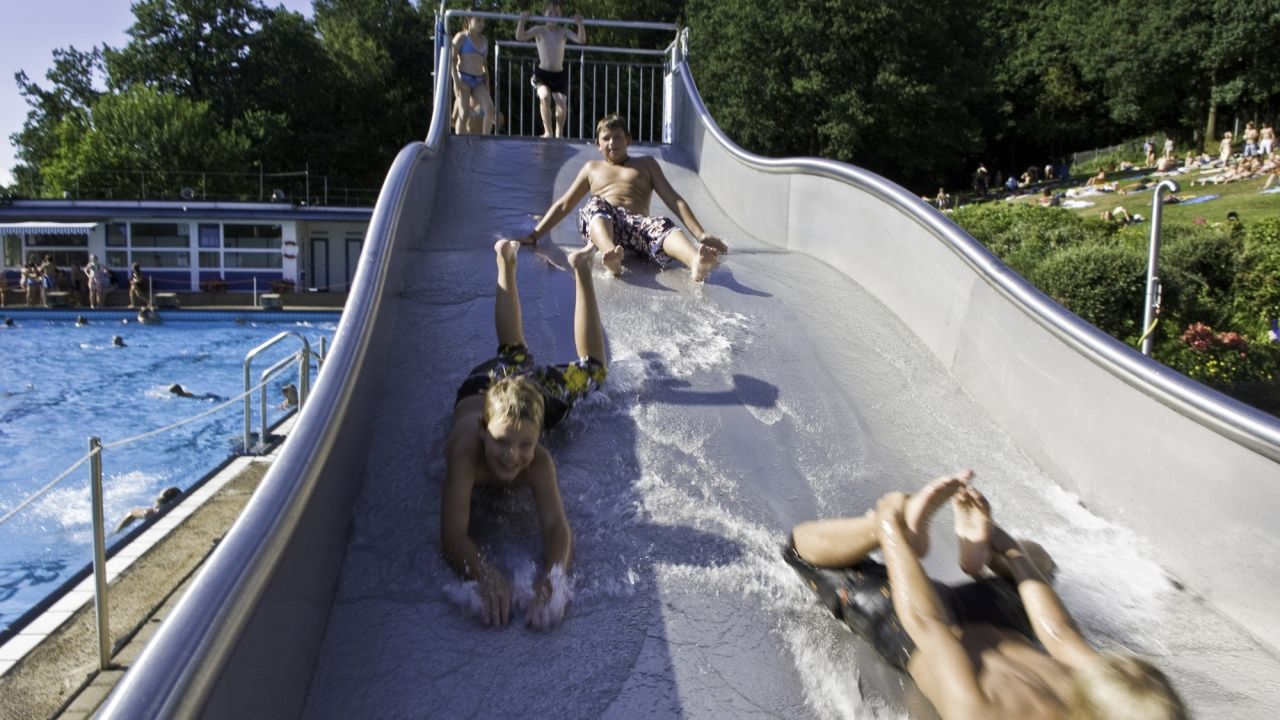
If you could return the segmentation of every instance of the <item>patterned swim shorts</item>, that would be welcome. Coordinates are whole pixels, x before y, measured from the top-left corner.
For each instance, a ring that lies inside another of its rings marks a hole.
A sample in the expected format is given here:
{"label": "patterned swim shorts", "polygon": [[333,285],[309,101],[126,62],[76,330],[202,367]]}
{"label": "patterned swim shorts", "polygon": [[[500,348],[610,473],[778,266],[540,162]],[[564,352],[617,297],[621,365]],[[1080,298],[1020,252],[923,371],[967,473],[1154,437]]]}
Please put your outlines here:
{"label": "patterned swim shorts", "polygon": [[589,226],[594,217],[604,217],[612,226],[615,243],[631,249],[665,267],[671,260],[662,247],[667,236],[678,228],[670,218],[644,216],[624,208],[616,207],[599,196],[592,196],[580,211],[579,229],[584,240],[589,240]]}
{"label": "patterned swim shorts", "polygon": [[549,430],[562,421],[577,400],[602,386],[608,374],[607,368],[595,358],[584,358],[561,365],[536,365],[527,348],[520,344],[505,344],[499,346],[496,356],[471,370],[457,392],[455,404],[468,397],[484,394],[494,381],[514,376],[526,377],[533,382],[543,396],[545,405],[543,429]]}

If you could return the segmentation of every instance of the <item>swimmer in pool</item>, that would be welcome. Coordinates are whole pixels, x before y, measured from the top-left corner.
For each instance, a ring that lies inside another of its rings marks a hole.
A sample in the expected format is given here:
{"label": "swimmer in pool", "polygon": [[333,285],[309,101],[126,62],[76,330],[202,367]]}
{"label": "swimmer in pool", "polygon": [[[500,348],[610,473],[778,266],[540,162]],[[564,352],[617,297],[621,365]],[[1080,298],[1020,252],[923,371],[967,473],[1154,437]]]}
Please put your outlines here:
{"label": "swimmer in pool", "polygon": [[281,388],[283,399],[279,407],[283,410],[297,407],[299,403],[299,398],[297,389],[294,384],[290,383],[285,385]]}
{"label": "swimmer in pool", "polygon": [[[694,280],[701,283],[729,249],[724,242],[704,230],[687,203],[670,184],[657,161],[650,157],[632,157],[628,154],[631,138],[624,119],[617,115],[609,115],[598,122],[596,130],[597,147],[604,159],[587,162],[565,194],[551,205],[531,232],[520,241],[525,244],[534,244],[565,218],[584,197],[591,196],[579,213],[579,227],[582,237],[601,250],[604,265],[615,278],[621,274],[624,247],[664,266],[673,258],[688,267]],[[701,243],[696,246],[670,218],[649,216],[650,202],[655,191],[668,207],[676,211],[688,229]]]}
{"label": "swimmer in pool", "polygon": [[112,345],[115,347],[127,347],[122,336],[116,335],[112,335]]}
{"label": "swimmer in pool", "polygon": [[168,391],[172,394],[178,397],[190,399],[218,401],[225,400],[221,396],[211,393],[206,393],[202,395],[198,395],[187,391],[184,387],[176,383],[171,385]]}
{"label": "swimmer in pool", "polygon": [[457,392],[450,432],[445,444],[446,467],[441,508],[440,534],[443,556],[460,575],[476,582],[486,625],[504,626],[509,620],[513,594],[509,579],[485,557],[469,532],[473,490],[479,486],[500,489],[529,488],[537,509],[543,542],[543,565],[533,585],[534,596],[526,612],[526,624],[541,629],[561,622],[565,602],[553,596],[552,573],[567,573],[572,556],[572,535],[560,495],[554,461],[539,439],[543,430],[551,428],[567,414],[575,402],[603,384],[607,375],[606,346],[592,281],[590,247],[584,247],[567,256],[575,278],[574,339],[578,360],[563,365],[536,365],[525,344],[516,276],[517,241],[501,239],[496,245],[498,284],[495,299],[495,323],[499,345],[497,356],[472,370]]}
{"label": "swimmer in pool", "polygon": [[[894,491],[880,498],[875,509],[859,517],[807,522],[797,526],[783,555],[830,612],[869,642],[887,662],[910,675],[944,720],[955,718],[1049,718],[1182,719],[1189,715],[1167,678],[1149,663],[1132,655],[1096,652],[1085,640],[1044,574],[1053,564],[1039,546],[1014,539],[991,519],[988,501],[971,484],[971,471],[936,480],[912,497]],[[950,587],[928,579],[918,559],[928,552],[928,524],[932,514],[950,499],[955,513],[962,570],[976,578],[972,583]],[[883,565],[867,557],[878,547],[886,559]]]}

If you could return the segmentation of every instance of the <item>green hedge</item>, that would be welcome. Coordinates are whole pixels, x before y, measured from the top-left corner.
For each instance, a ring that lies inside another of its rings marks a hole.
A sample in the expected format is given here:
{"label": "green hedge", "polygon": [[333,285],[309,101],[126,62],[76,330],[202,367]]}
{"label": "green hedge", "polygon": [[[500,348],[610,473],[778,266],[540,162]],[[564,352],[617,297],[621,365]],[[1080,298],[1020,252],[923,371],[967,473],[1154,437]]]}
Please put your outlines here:
{"label": "green hedge", "polygon": [[[1164,226],[1159,271],[1162,286],[1161,311],[1154,335],[1156,358],[1198,380],[1224,387],[1243,381],[1269,380],[1280,366],[1280,348],[1267,337],[1273,318],[1280,317],[1280,219],[1272,218],[1246,226]],[[961,208],[952,216],[958,224],[1036,286],[1077,315],[1124,342],[1136,346],[1141,336],[1150,225],[1142,224],[1121,227],[1059,209],[1020,204],[992,203]],[[1230,340],[1206,343],[1205,337]]]}

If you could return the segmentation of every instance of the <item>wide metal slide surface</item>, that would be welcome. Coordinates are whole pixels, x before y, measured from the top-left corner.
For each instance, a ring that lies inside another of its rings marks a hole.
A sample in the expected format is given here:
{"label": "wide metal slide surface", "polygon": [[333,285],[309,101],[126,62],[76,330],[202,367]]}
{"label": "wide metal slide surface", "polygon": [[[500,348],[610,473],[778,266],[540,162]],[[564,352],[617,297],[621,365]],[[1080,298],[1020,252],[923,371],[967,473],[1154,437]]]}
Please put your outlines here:
{"label": "wide metal slide surface", "polygon": [[[973,467],[1002,524],[1042,542],[1060,563],[1059,590],[1092,639],[1147,654],[1169,672],[1199,717],[1262,717],[1278,706],[1277,531],[1266,516],[1279,508],[1274,421],[1184,381],[1078,324],[1014,276],[936,213],[886,181],[835,163],[751,159],[719,135],[682,64],[675,73],[676,143],[632,149],[654,157],[706,226],[733,249],[707,284],[694,284],[683,270],[629,260],[621,279],[596,266],[595,282],[611,356],[607,386],[548,436],[576,546],[571,603],[562,627],[486,629],[475,614],[475,592],[443,563],[438,547],[442,446],[456,389],[468,369],[493,354],[494,240],[522,235],[597,151],[590,144],[434,135],[402,153],[383,192],[333,354],[291,440],[241,520],[102,713],[106,717],[171,716],[240,717],[932,717],[903,681],[821,610],[778,556],[790,526],[807,518],[861,513],[888,489],[913,490],[937,474]],[[539,360],[571,359],[573,285],[562,258],[581,242],[575,216],[517,259],[526,338]],[[478,497],[472,528],[525,595],[542,550],[532,500],[519,493]],[[928,567],[935,576],[959,580],[948,514],[937,519]]]}

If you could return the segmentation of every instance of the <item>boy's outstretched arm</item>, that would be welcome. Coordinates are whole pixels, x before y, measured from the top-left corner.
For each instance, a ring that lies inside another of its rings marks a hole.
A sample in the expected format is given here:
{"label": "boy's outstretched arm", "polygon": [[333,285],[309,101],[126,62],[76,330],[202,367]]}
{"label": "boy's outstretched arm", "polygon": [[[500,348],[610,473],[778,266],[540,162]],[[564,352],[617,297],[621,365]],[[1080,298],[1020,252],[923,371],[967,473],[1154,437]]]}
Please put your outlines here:
{"label": "boy's outstretched arm", "polygon": [[576,15],[574,19],[575,19],[577,26],[577,32],[574,38],[574,42],[578,44],[586,44],[586,31],[582,15]]}
{"label": "boy's outstretched arm", "polygon": [[559,623],[563,616],[564,606],[553,607],[551,574],[556,567],[567,574],[572,559],[573,539],[559,490],[555,466],[548,452],[539,445],[538,453],[527,471],[530,485],[538,511],[544,546],[544,564],[534,585],[534,597],[528,612],[528,623],[536,627],[545,627]]}
{"label": "boy's outstretched arm", "polygon": [[708,244],[721,252],[727,252],[727,246],[717,237],[705,231],[688,204],[669,182],[657,161],[651,158],[647,158],[651,180],[654,190],[668,207],[676,211],[682,221],[689,230],[700,242]]}
{"label": "boy's outstretched arm", "polygon": [[521,240],[522,244],[535,244],[539,238],[547,234],[570,213],[590,190],[588,164],[583,167],[565,194],[553,203],[535,226],[534,230]]}
{"label": "boy's outstretched arm", "polygon": [[1005,559],[1014,577],[1029,620],[1035,635],[1051,656],[1069,667],[1079,669],[1096,660],[1098,654],[1082,636],[1075,622],[1052,587],[1016,540],[994,522],[991,528],[990,544],[991,552],[1001,556]]}
{"label": "boy's outstretched arm", "polygon": [[530,17],[530,13],[526,11],[521,13],[517,23],[514,36],[517,41],[524,42],[536,37],[536,33],[526,30],[526,23]]}
{"label": "boy's outstretched arm", "polygon": [[880,546],[888,572],[894,610],[907,633],[917,646],[916,653],[921,656],[910,665],[911,675],[943,719],[989,717],[986,699],[978,683],[974,668],[939,597],[908,540],[904,512],[906,498],[900,491],[884,495],[877,504],[876,517]]}
{"label": "boy's outstretched arm", "polygon": [[451,437],[446,446],[446,472],[441,505],[441,547],[446,561],[463,577],[476,581],[486,625],[504,626],[509,620],[512,594],[510,583],[502,573],[485,560],[479,548],[469,535],[470,502],[476,471],[475,449],[470,447],[465,438]]}

